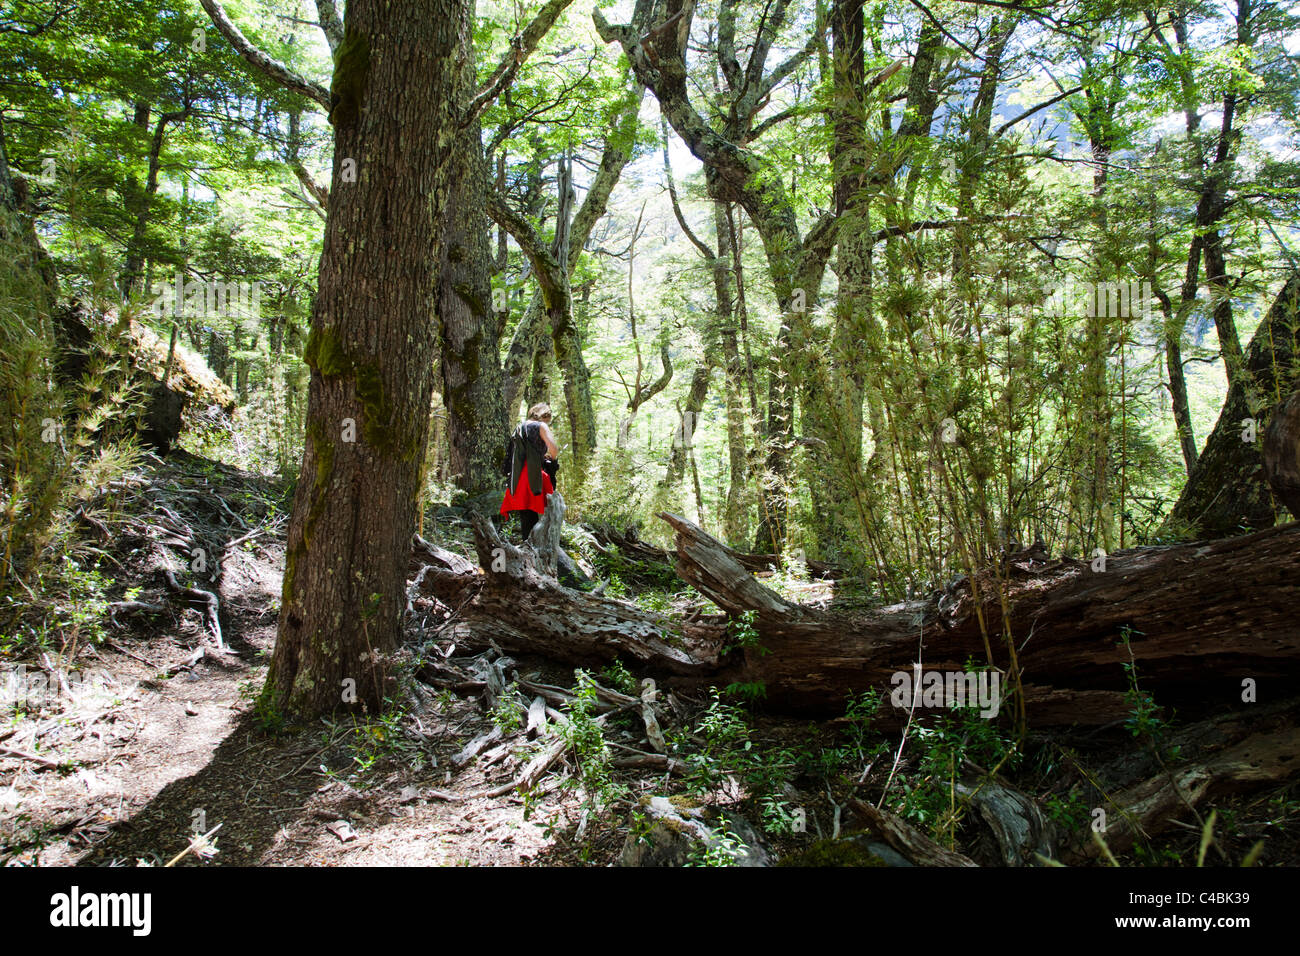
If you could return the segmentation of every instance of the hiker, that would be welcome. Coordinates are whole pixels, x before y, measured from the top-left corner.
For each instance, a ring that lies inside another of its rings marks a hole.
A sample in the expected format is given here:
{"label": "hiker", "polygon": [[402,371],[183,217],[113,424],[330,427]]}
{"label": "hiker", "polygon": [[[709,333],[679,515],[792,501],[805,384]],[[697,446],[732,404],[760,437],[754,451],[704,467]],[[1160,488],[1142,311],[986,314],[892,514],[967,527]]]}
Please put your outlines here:
{"label": "hiker", "polygon": [[514,511],[518,513],[523,540],[527,542],[529,535],[545,509],[547,496],[555,492],[555,477],[558,471],[558,449],[549,426],[553,414],[548,404],[540,403],[532,406],[528,412],[528,420],[519,426],[511,436],[502,470],[509,478],[509,485],[500,509],[501,516]]}

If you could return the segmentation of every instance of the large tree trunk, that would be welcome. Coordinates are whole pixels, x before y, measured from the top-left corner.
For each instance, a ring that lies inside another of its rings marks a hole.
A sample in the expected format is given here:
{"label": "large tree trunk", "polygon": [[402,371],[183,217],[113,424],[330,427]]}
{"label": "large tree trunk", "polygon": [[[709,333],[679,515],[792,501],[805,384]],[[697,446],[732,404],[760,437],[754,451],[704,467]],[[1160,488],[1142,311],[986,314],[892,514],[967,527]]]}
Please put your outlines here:
{"label": "large tree trunk", "polygon": [[1162,534],[1184,534],[1202,537],[1223,537],[1247,528],[1270,527],[1276,520],[1276,506],[1262,470],[1260,439],[1265,429],[1264,413],[1300,385],[1296,370],[1300,352],[1297,336],[1297,315],[1300,311],[1300,274],[1292,274],[1253,337],[1242,373],[1232,380],[1220,417],[1180,497],[1162,527]]}
{"label": "large tree trunk", "polygon": [[769,701],[791,709],[837,710],[848,692],[888,686],[892,675],[920,660],[926,670],[962,671],[967,660],[987,661],[981,622],[989,635],[995,665],[1007,668],[1007,654],[997,637],[1003,632],[1003,594],[1025,684],[1030,724],[1101,724],[1121,717],[1131,709],[1125,698],[1127,650],[1116,643],[1127,629],[1143,688],[1162,704],[1174,704],[1182,710],[1227,709],[1241,700],[1242,678],[1271,683],[1300,675],[1300,638],[1291,622],[1293,601],[1300,595],[1300,527],[1291,526],[1218,542],[1122,551],[1109,556],[1102,572],[1085,562],[1012,559],[1000,576],[987,570],[927,602],[913,602],[863,613],[818,611],[788,603],[750,577],[721,544],[679,517],[663,515],[677,529],[678,574],[731,614],[753,610],[764,651],[748,650],[744,661],[718,674],[719,681],[765,682]]}
{"label": "large tree trunk", "polygon": [[[404,572],[415,520],[418,478],[427,438],[438,330],[429,306],[436,300],[445,207],[461,77],[455,63],[470,26],[465,0],[411,0],[403,4],[350,0],[334,84],[334,175],[310,339],[303,357],[312,368],[305,449],[290,523],[278,636],[264,698],[272,709],[308,715],[330,711],[344,703],[379,708],[392,687],[387,657],[397,648],[405,603]],[[356,182],[344,181],[342,164],[356,162]]]}
{"label": "large tree trunk", "polygon": [[21,187],[11,179],[3,121],[0,114],[0,243],[5,249],[4,265],[26,297],[25,301],[33,307],[34,315],[30,326],[34,333],[48,336],[48,322],[58,297],[57,279],[52,261],[42,245],[30,218],[25,215],[25,186]]}
{"label": "large tree trunk", "polygon": [[[451,184],[445,219],[444,246],[438,292],[438,310],[442,336],[442,396],[448,415],[450,472],[473,503],[498,491],[499,479],[497,470],[509,424],[502,389],[502,375],[497,324],[491,309],[491,277],[490,221],[480,200],[488,184],[488,170],[483,152],[480,123],[475,121],[460,131],[450,168]],[[460,55],[463,89],[472,89],[475,79],[472,37],[466,33]]]}
{"label": "large tree trunk", "polygon": [[[1300,676],[1300,636],[1294,628],[1292,607],[1300,593],[1300,525],[1217,542],[1126,550],[1108,556],[1103,571],[1078,561],[1044,562],[1039,554],[1014,555],[998,574],[989,569],[931,599],[866,611],[793,605],[759,583],[731,550],[679,516],[663,514],[677,532],[677,569],[682,578],[731,615],[753,610],[759,646],[727,652],[733,641],[718,618],[688,621],[679,630],[631,605],[565,589],[516,567],[510,550],[504,570],[490,562],[500,544],[482,521],[477,529],[482,575],[447,562],[425,580],[445,602],[458,608],[456,638],[479,643],[490,637],[503,647],[584,664],[622,657],[674,684],[764,684],[769,707],[810,714],[843,714],[846,696],[874,688],[887,694],[882,721],[902,721],[906,713],[888,704],[896,673],[911,674],[918,660],[926,671],[963,672],[969,662],[985,663],[989,643],[995,666],[1007,668],[1007,653],[996,636],[1003,633],[1003,599],[1023,676],[1030,725],[1102,725],[1131,714],[1125,665],[1135,661],[1142,691],[1187,716],[1241,708],[1243,680],[1250,677],[1264,695]],[[1013,682],[1005,680],[1001,698],[1009,698]],[[986,643],[980,622],[994,638]]]}
{"label": "large tree trunk", "polygon": [[1300,390],[1296,390],[1273,410],[1263,440],[1262,453],[1264,476],[1277,498],[1291,513],[1293,517],[1300,519]]}

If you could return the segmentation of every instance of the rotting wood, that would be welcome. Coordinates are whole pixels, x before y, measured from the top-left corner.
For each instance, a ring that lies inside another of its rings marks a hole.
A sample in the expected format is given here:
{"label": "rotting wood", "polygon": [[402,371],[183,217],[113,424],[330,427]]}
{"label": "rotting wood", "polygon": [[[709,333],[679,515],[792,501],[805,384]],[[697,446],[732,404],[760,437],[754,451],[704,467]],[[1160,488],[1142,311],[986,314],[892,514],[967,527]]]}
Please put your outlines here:
{"label": "rotting wood", "polygon": [[849,808],[858,816],[891,847],[916,865],[952,867],[976,867],[976,863],[963,855],[944,848],[894,814],[876,808],[864,801],[854,798],[849,801]]}
{"label": "rotting wood", "polygon": [[725,616],[675,624],[631,604],[565,588],[533,566],[532,552],[502,541],[485,518],[473,517],[481,571],[459,572],[444,558],[422,584],[459,612],[444,634],[480,646],[493,642],[504,648],[586,666],[621,659],[640,674],[653,676],[667,689],[738,683],[763,684],[769,709],[792,713],[843,714],[847,696],[872,689],[886,693],[878,724],[899,723],[905,714],[889,705],[896,674],[910,672],[921,648],[926,671],[959,672],[986,662],[981,616],[987,627],[1004,698],[1010,693],[999,588],[1003,588],[1023,677],[1030,726],[1100,726],[1123,719],[1130,711],[1125,663],[1135,662],[1143,690],[1188,717],[1241,707],[1241,680],[1288,681],[1300,676],[1300,640],[1291,609],[1300,597],[1300,525],[1293,524],[1228,539],[1122,550],[1107,556],[1102,571],[1091,562],[1027,554],[1010,556],[1002,570],[987,569],[923,600],[876,608],[813,608],[787,601],[755,579],[729,548],[681,516],[661,514],[676,531],[677,573],[730,616],[753,610],[758,646],[729,651]]}

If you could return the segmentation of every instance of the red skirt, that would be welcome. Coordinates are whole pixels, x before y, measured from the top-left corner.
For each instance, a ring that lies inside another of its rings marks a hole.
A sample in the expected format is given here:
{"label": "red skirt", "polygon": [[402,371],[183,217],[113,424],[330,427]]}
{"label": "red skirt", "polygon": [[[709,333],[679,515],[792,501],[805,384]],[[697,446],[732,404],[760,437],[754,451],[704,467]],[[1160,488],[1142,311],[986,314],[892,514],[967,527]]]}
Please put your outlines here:
{"label": "red skirt", "polygon": [[546,496],[554,493],[554,486],[549,474],[542,472],[542,495],[533,495],[529,482],[527,464],[521,469],[518,483],[513,491],[505,495],[499,513],[503,515],[513,511],[531,510],[539,514],[545,513]]}

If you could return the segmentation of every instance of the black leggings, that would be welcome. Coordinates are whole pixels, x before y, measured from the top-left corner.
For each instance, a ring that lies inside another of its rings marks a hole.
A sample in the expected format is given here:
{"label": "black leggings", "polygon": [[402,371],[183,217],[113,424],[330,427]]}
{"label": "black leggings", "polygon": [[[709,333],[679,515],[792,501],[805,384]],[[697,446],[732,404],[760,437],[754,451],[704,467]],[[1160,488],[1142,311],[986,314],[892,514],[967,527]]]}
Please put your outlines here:
{"label": "black leggings", "polygon": [[525,542],[528,540],[530,534],[540,517],[538,513],[527,509],[516,512],[519,516],[522,536]]}

